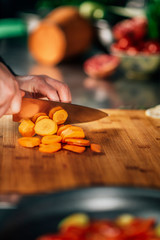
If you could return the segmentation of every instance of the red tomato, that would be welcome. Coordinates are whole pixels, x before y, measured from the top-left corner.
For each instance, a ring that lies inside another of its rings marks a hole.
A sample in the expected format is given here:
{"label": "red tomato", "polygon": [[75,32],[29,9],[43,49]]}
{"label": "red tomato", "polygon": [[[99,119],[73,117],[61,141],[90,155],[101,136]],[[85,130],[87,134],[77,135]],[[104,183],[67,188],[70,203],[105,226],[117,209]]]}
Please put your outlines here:
{"label": "red tomato", "polygon": [[101,235],[110,240],[110,239],[115,240],[117,240],[121,238],[122,240],[123,232],[120,228],[116,226],[110,221],[106,221],[102,220],[104,221],[98,221],[91,223],[91,224],[88,231],[92,233],[96,233]]}
{"label": "red tomato", "polygon": [[133,56],[137,55],[139,51],[138,51],[137,47],[133,46],[130,46],[126,51],[127,54],[131,56]]}
{"label": "red tomato", "polygon": [[153,219],[135,219],[131,224],[126,226],[126,228],[124,228],[124,234],[130,239],[132,237],[138,236],[139,235],[143,235],[145,237],[146,235],[145,234],[149,232],[150,232],[150,231],[155,223],[155,220]]}
{"label": "red tomato", "polygon": [[118,42],[118,48],[124,50],[128,49],[128,46],[129,48],[132,44],[131,41],[127,38],[121,38]]}
{"label": "red tomato", "polygon": [[160,43],[156,41],[147,41],[146,43],[145,41],[143,52],[145,52],[149,54],[155,54],[160,53]]}
{"label": "red tomato", "polygon": [[63,239],[65,240],[70,240],[68,239],[74,240],[78,240],[82,238],[85,233],[86,229],[86,228],[75,226],[71,226],[63,230],[62,228],[63,233],[62,231],[62,236],[66,237]]}
{"label": "red tomato", "polygon": [[147,22],[146,18],[142,17],[135,17],[135,18],[124,20],[116,24],[113,28],[113,34],[115,38],[115,39],[120,40],[122,38],[126,37],[130,39],[131,41],[135,41],[143,39],[146,34],[147,28]]}

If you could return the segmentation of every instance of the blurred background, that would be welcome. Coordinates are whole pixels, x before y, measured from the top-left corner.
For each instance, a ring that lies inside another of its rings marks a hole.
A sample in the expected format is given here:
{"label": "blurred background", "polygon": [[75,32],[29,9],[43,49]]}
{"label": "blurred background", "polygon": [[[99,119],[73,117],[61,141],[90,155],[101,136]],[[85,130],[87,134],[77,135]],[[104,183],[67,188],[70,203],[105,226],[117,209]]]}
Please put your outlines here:
{"label": "blurred background", "polygon": [[65,82],[69,85],[72,95],[73,103],[96,108],[146,109],[160,103],[160,0],[103,0],[99,1],[65,0],[61,1],[55,0],[0,0],[0,55],[13,70],[17,75],[36,74],[44,74]]}

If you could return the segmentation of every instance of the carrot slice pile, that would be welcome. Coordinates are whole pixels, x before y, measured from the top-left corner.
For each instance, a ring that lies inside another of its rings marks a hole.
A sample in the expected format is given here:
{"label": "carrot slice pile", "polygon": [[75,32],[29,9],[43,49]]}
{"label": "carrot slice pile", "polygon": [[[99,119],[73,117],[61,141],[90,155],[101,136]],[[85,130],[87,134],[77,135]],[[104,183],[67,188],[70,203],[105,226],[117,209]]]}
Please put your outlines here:
{"label": "carrot slice pile", "polygon": [[[87,139],[85,139],[85,134],[84,130],[80,127],[69,124],[64,124],[68,117],[68,113],[60,106],[56,106],[50,110],[48,114],[41,112],[34,115],[32,119],[28,119],[22,120],[18,128],[20,133],[23,137],[19,138],[18,141],[19,144],[24,147],[32,148],[39,145],[39,151],[45,153],[53,153],[58,151],[62,149],[77,153],[83,153],[88,146],[93,152],[100,153],[101,151],[101,146],[98,144],[92,143]],[[41,137],[32,137],[36,134]]]}
{"label": "carrot slice pile", "polygon": [[23,119],[25,120],[22,120],[20,124],[18,129],[22,136],[27,137],[31,137],[35,135],[35,133],[34,126],[35,126],[33,122],[32,121],[28,119]]}
{"label": "carrot slice pile", "polygon": [[40,143],[40,139],[37,137],[22,137],[18,139],[18,142],[21,146],[29,148],[32,148],[39,145]]}

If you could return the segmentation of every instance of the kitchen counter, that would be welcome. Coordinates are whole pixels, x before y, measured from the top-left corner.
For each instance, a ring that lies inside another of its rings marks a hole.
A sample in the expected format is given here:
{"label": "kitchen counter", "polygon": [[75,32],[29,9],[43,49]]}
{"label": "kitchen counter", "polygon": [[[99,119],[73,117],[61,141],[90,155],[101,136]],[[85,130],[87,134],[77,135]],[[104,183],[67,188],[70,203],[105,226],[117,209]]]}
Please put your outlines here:
{"label": "kitchen counter", "polygon": [[[1,40],[0,45],[0,54],[17,74],[23,75],[28,74],[47,74],[59,80],[66,82],[69,86],[71,90],[73,103],[96,108],[112,108],[135,109],[145,109],[151,107],[160,103],[160,96],[159,92],[160,86],[160,71],[149,79],[139,80],[135,77],[134,81],[130,79],[125,74],[122,69],[119,68],[116,73],[107,79],[103,80],[97,80],[87,77],[83,70],[82,66],[85,59],[90,55],[92,55],[92,51],[87,53],[84,55],[71,61],[61,63],[54,67],[46,67],[38,65],[32,58],[28,51],[27,46],[27,42],[25,38],[14,38],[6,40]],[[94,49],[94,53],[100,49]]]}

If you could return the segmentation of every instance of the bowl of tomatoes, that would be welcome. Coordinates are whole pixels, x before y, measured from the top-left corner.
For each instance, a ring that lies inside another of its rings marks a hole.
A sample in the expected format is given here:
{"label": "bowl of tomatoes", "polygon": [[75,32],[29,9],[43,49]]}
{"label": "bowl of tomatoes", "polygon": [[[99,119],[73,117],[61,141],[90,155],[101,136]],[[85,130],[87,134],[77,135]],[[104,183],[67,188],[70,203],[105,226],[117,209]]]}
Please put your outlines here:
{"label": "bowl of tomatoes", "polygon": [[0,239],[3,240],[29,240],[94,240],[103,240],[107,239],[112,240],[156,240],[160,239],[160,191],[146,188],[112,187],[98,186],[100,187],[91,187],[68,190],[43,195],[24,196],[18,205],[8,214],[8,218],[0,229]]}
{"label": "bowl of tomatoes", "polygon": [[124,20],[116,24],[113,28],[114,43],[111,44],[110,50],[112,54],[119,57],[121,62],[121,66],[124,70],[127,75],[132,77],[132,76],[136,79],[141,79],[140,76],[145,77],[160,70],[160,40],[147,39],[147,21],[145,17],[135,17],[135,18]]}

